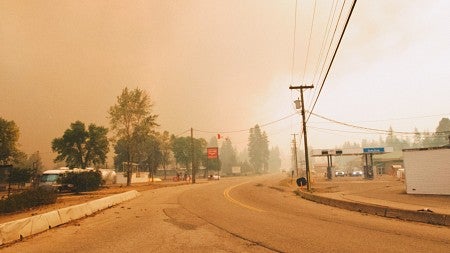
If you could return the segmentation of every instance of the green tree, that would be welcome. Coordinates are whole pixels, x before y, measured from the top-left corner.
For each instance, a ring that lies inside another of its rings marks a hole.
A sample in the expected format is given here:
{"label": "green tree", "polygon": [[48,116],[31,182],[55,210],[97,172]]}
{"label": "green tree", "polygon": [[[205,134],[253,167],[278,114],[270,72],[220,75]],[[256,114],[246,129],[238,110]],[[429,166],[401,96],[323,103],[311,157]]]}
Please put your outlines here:
{"label": "green tree", "polygon": [[24,185],[26,183],[30,182],[31,179],[34,174],[34,172],[32,169],[28,168],[11,168],[9,178],[8,176],[7,182],[10,184],[17,184],[20,186],[19,187]]}
{"label": "green tree", "polygon": [[275,172],[280,170],[281,168],[281,163],[280,152],[278,147],[275,147],[270,149],[269,160],[269,171]]}
{"label": "green tree", "polygon": [[161,143],[159,138],[155,135],[149,135],[146,139],[144,143],[144,148],[143,148],[145,155],[145,159],[140,163],[150,172],[152,177],[152,182],[155,174],[157,169],[162,162],[163,156],[161,148]]}
{"label": "green tree", "polygon": [[409,148],[409,141],[404,139],[399,139],[394,133],[394,131],[392,127],[390,127],[388,131],[389,131],[385,142],[386,146],[393,147],[394,150],[401,150],[405,148]]}
{"label": "green tree", "polygon": [[27,154],[19,150],[17,150],[11,162],[11,164],[15,166],[15,167],[24,168],[28,168],[32,167],[28,164],[28,160],[29,158]]}
{"label": "green tree", "polygon": [[422,142],[422,147],[424,148],[433,147],[434,145],[434,137],[430,132],[426,131],[423,133],[422,134],[423,137]]}
{"label": "green tree", "polygon": [[25,168],[31,168],[37,173],[42,173],[44,170],[44,168],[41,156],[40,155],[39,151],[37,151],[29,156],[26,163]]}
{"label": "green tree", "polygon": [[421,147],[422,143],[422,136],[420,132],[419,132],[417,128],[415,128],[414,133],[414,138],[412,146],[413,148],[417,148]]}
{"label": "green tree", "polygon": [[8,121],[0,117],[0,165],[10,164],[18,157],[19,153],[18,149],[17,144],[19,137],[19,129],[14,121]]}
{"label": "green tree", "polygon": [[208,143],[208,147],[218,147],[218,140],[216,136],[212,136],[214,137],[211,137],[209,142]]}
{"label": "green tree", "polygon": [[[206,152],[207,142],[205,139],[201,138],[195,139],[195,137],[193,141],[194,147],[194,160],[193,164],[194,166],[193,170],[194,168],[197,172],[200,166],[201,165],[206,164],[207,157],[206,156]],[[195,172],[196,175],[198,173],[196,172]],[[195,181],[192,182],[195,183]]]}
{"label": "green tree", "polygon": [[220,149],[219,156],[221,161],[221,165],[223,172],[227,174],[231,174],[232,170],[232,167],[237,165],[237,159],[236,150],[233,148],[231,140],[227,138],[222,144],[221,148]]}
{"label": "green tree", "polygon": [[14,160],[16,160],[13,165],[18,168],[23,168],[30,169],[32,172],[32,177],[36,180],[33,182],[37,183],[35,185],[36,187],[39,180],[38,175],[40,175],[44,170],[42,159],[40,155],[39,151],[38,151],[28,156],[24,153],[20,152],[19,158]]}
{"label": "green tree", "polygon": [[116,142],[113,148],[115,156],[114,157],[114,164],[115,168],[119,171],[126,171],[123,165],[127,162],[128,156],[127,157],[126,141],[123,139],[118,139],[120,140],[116,140]]}
{"label": "green tree", "polygon": [[80,121],[71,124],[70,128],[65,131],[62,137],[56,138],[52,141],[52,150],[58,153],[57,157],[53,160],[56,162],[65,161],[66,165],[70,167],[77,167],[85,169],[87,167],[94,165],[105,163],[106,155],[109,150],[109,142],[107,137],[108,129],[92,124],[86,129],[85,124]]}
{"label": "green tree", "polygon": [[164,131],[163,133],[159,135],[160,141],[160,148],[162,157],[161,158],[161,164],[163,168],[164,172],[164,179],[166,179],[167,175],[166,168],[167,170],[167,165],[169,165],[171,161],[172,156],[172,152],[171,145],[170,136],[168,131]]}
{"label": "green tree", "polygon": [[[197,168],[201,165],[204,160],[207,143],[203,138],[197,139],[194,138],[193,140],[189,137],[178,137],[172,136],[172,149],[176,160],[178,164],[182,164],[192,174],[192,169]],[[192,154],[194,154],[194,159],[192,158]],[[190,166],[192,162],[194,167]],[[194,147],[192,148],[192,142]]]}
{"label": "green tree", "polygon": [[450,119],[448,118],[442,118],[439,123],[438,127],[436,128],[435,137],[435,144],[436,146],[449,145],[450,137]]}
{"label": "green tree", "polygon": [[248,153],[248,149],[247,148],[243,148],[245,149],[240,150],[237,156],[237,159],[239,163],[245,162],[248,161],[249,157]]}
{"label": "green tree", "polygon": [[144,91],[138,88],[131,90],[124,88],[120,96],[117,97],[117,103],[109,108],[109,116],[111,128],[115,133],[115,136],[117,140],[122,142],[120,149],[124,151],[125,160],[126,162],[127,186],[131,185],[132,168],[131,164],[139,158],[140,154],[139,147],[145,142],[145,138],[141,138],[152,132],[154,128],[158,125],[156,122],[157,115],[152,114],[152,104],[149,95]]}
{"label": "green tree", "polygon": [[261,132],[259,125],[255,125],[255,127],[250,129],[248,148],[250,162],[256,171],[256,173],[260,173],[267,170],[268,162],[269,155],[268,140],[267,136],[265,132]]}
{"label": "green tree", "polygon": [[189,168],[189,164],[191,161],[191,138],[189,137],[176,137],[172,134],[172,139],[171,144],[172,142],[172,148],[176,162],[180,164],[186,168],[187,169]]}
{"label": "green tree", "polygon": [[252,172],[252,168],[248,161],[247,160],[243,162],[240,162],[241,172],[241,173],[245,174],[250,173]]}

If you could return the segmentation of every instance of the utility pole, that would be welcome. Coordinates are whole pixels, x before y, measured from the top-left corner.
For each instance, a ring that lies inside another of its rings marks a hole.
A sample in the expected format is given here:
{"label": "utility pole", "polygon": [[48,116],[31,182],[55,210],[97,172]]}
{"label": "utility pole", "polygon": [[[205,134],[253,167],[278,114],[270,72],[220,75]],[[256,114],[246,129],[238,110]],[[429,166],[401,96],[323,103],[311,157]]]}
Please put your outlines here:
{"label": "utility pole", "polygon": [[296,175],[298,178],[298,167],[297,152],[296,139],[296,135],[298,134],[292,134],[294,137],[293,141],[294,147],[294,155],[295,167]]}
{"label": "utility pole", "polygon": [[194,144],[193,133],[193,129],[191,126],[191,152],[192,164],[191,162],[192,170],[192,181],[193,185],[196,181],[195,182],[196,171],[194,165],[194,159],[195,161],[194,153],[195,155],[194,148]]}
{"label": "utility pole", "polygon": [[306,89],[311,89],[315,87],[312,85],[310,86],[290,86],[289,89],[298,89],[300,90],[301,98],[301,106],[302,122],[304,138],[305,157],[306,167],[306,168],[307,190],[310,191],[311,190],[311,186],[309,162],[308,148],[307,139],[307,133],[305,116],[304,101],[303,90]]}

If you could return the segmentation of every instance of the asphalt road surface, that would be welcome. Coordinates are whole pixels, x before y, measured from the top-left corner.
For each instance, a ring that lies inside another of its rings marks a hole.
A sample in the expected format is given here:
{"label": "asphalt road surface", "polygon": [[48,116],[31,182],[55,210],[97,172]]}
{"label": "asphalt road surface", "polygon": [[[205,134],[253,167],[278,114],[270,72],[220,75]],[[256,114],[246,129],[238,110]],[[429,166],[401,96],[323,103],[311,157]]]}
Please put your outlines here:
{"label": "asphalt road surface", "polygon": [[279,184],[284,175],[266,175],[257,177],[225,178],[218,181],[158,189],[145,192],[140,197],[103,211],[93,216],[48,231],[1,249],[0,252],[366,252],[450,252],[450,229],[445,227],[402,221],[358,213],[322,205],[304,200],[293,194],[292,190]]}

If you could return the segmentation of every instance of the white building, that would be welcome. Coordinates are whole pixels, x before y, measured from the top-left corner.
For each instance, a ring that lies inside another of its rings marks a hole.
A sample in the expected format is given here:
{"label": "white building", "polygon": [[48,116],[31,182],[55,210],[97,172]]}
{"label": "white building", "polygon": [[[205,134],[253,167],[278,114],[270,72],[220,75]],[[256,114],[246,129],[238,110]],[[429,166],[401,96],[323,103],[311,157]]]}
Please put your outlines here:
{"label": "white building", "polygon": [[403,151],[405,173],[406,189],[408,194],[427,194],[450,195],[450,146],[445,147],[417,149],[407,149]]}

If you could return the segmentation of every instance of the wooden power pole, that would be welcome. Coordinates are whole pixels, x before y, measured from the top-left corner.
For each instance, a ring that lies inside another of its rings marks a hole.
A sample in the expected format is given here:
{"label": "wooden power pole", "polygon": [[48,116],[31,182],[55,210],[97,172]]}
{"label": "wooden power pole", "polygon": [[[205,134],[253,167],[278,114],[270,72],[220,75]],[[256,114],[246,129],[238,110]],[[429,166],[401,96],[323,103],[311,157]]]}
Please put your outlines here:
{"label": "wooden power pole", "polygon": [[307,186],[307,190],[310,191],[311,189],[311,180],[309,164],[308,146],[307,141],[307,133],[305,116],[304,101],[303,90],[306,89],[311,89],[315,87],[312,85],[310,86],[290,86],[289,89],[298,89],[300,90],[301,98],[301,106],[302,122],[304,138],[305,159],[306,165],[306,172]]}
{"label": "wooden power pole", "polygon": [[195,156],[194,158],[195,153],[194,148],[194,142],[193,133],[193,129],[191,126],[191,157],[192,161],[191,165],[192,169],[192,182],[193,184],[196,183],[196,170],[194,164]]}

